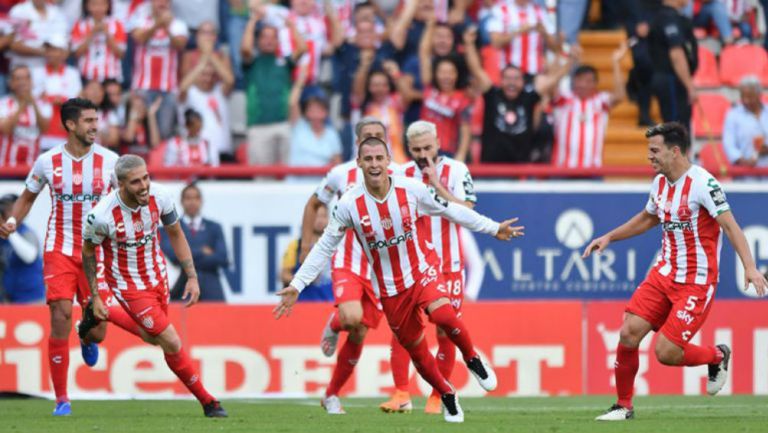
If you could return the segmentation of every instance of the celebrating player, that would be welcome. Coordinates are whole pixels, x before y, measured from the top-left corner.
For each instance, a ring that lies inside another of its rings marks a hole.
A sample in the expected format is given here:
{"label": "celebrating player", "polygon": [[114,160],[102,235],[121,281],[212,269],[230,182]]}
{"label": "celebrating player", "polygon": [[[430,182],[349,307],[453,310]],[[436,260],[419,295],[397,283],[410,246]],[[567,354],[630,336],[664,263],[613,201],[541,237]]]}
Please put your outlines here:
{"label": "celebrating player", "polygon": [[658,174],[654,179],[649,199],[644,209],[624,224],[591,242],[582,256],[602,251],[612,242],[639,235],[661,223],[663,233],[661,252],[654,267],[633,294],[626,308],[619,341],[615,366],[615,376],[618,401],[605,413],[595,419],[603,421],[627,420],[635,417],[632,401],[635,376],[639,367],[638,348],[642,340],[651,330],[660,331],[655,348],[657,359],[667,366],[688,366],[709,365],[707,393],[715,395],[725,384],[731,351],[727,345],[703,346],[691,344],[691,340],[705,322],[712,305],[719,276],[719,255],[724,231],[744,266],[746,284],[754,284],[757,294],[763,297],[768,283],[756,267],[743,233],[736,221],[718,181],[704,169],[691,163],[687,157],[690,141],[685,127],[675,121],[651,127],[647,133],[650,164]]}
{"label": "celebrating player", "polygon": [[[438,155],[439,144],[436,125],[426,121],[417,121],[410,125],[406,133],[409,152],[413,160],[401,166],[401,172],[407,177],[417,179],[435,190],[441,198],[472,208],[477,201],[472,178],[465,164],[448,157]],[[423,239],[434,246],[435,251],[441,262],[438,272],[442,273],[451,305],[460,318],[463,299],[464,277],[464,265],[460,243],[460,225],[440,216],[421,216],[419,223],[423,224]],[[412,408],[408,388],[409,367],[410,359],[406,350],[393,337],[392,344],[391,366],[396,391],[390,400],[379,405],[384,412],[409,412]],[[437,363],[442,376],[449,380],[455,363],[456,347],[441,327],[437,327],[438,351],[436,355]],[[440,393],[434,388],[426,404],[425,413],[437,414],[441,412]]]}
{"label": "celebrating player", "polygon": [[516,219],[508,220],[500,224],[467,208],[433,196],[422,183],[408,178],[388,175],[387,170],[391,158],[385,142],[373,136],[360,142],[357,163],[362,170],[364,182],[347,191],[335,206],[328,226],[289,286],[277,292],[281,300],[274,310],[276,318],[289,314],[301,290],[317,277],[348,229],[352,229],[362,245],[375,277],[371,281],[374,291],[380,299],[391,329],[409,353],[417,370],[427,382],[439,391],[445,409],[444,416],[447,422],[463,422],[463,413],[454,389],[442,376],[424,338],[421,311],[425,311],[433,323],[443,328],[460,350],[469,369],[485,390],[494,390],[497,384],[495,373],[475,351],[468,331],[451,306],[441,274],[436,269],[439,265],[436,255],[421,239],[416,227],[417,215],[424,213],[431,215],[441,215],[474,231],[481,231],[505,240],[521,235],[523,228],[510,226]]}
{"label": "celebrating player", "polygon": [[[43,271],[46,288],[46,298],[51,316],[51,331],[48,342],[48,360],[57,403],[52,415],[61,416],[71,414],[71,406],[67,393],[69,354],[68,339],[71,327],[72,302],[75,295],[81,306],[85,306],[90,294],[81,263],[82,231],[84,217],[109,189],[112,171],[118,155],[94,142],[98,131],[98,113],[94,104],[85,99],[75,98],[66,101],[61,108],[61,121],[67,133],[67,141],[39,156],[26,180],[26,187],[13,207],[12,215],[0,228],[0,236],[7,237],[27,215],[42,189],[48,183],[51,196],[52,206],[48,222],[43,259],[44,263]],[[99,357],[97,343],[104,339],[107,324],[103,322],[81,335],[82,354],[86,364],[93,367]],[[112,311],[110,321],[138,336],[138,328],[109,296],[109,292],[101,291],[106,303]]]}
{"label": "celebrating player", "polygon": [[[322,405],[329,414],[340,414],[344,412],[337,394],[352,374],[362,351],[364,339],[368,329],[377,327],[382,315],[380,303],[377,299],[370,282],[370,269],[367,258],[353,232],[348,230],[332,261],[332,275],[333,291],[337,310],[330,317],[323,331],[321,342],[321,349],[326,356],[332,356],[335,352],[340,331],[348,331],[347,338],[339,353],[330,384],[326,389]],[[312,228],[317,210],[320,206],[329,206],[333,200],[358,183],[363,175],[355,159],[336,166],[330,170],[305,207],[302,230],[302,239],[313,239]],[[356,134],[358,143],[366,138],[374,137],[384,140],[386,136],[386,129],[381,121],[371,117],[365,117],[356,124]],[[311,248],[311,242],[302,242],[302,262]]]}
{"label": "celebrating player", "polygon": [[200,292],[191,252],[180,225],[173,198],[164,190],[156,186],[150,188],[149,174],[144,160],[137,155],[122,155],[114,166],[119,188],[113,191],[88,213],[84,230],[82,256],[83,266],[93,298],[92,307],[97,318],[105,321],[112,313],[95,294],[98,290],[96,277],[97,269],[95,250],[98,245],[103,245],[106,283],[122,307],[139,326],[142,338],[148,343],[160,346],[164,352],[167,365],[200,402],[207,417],[226,417],[227,413],[205,389],[189,355],[182,349],[181,340],[167,314],[169,295],[165,260],[160,249],[157,229],[160,222],[164,225],[172,247],[188,280],[183,294],[188,308],[197,302]]}

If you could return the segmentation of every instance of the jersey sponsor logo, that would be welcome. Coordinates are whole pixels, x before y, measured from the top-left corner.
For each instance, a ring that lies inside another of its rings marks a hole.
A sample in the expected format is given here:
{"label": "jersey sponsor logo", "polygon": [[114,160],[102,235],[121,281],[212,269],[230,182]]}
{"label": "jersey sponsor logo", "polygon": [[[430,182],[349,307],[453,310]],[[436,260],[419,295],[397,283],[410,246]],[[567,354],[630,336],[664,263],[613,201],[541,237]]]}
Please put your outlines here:
{"label": "jersey sponsor logo", "polygon": [[153,240],[154,236],[154,232],[149,233],[135,241],[130,241],[126,239],[128,238],[123,237],[117,239],[118,248],[125,250],[131,248],[138,248],[144,246]]}
{"label": "jersey sponsor logo", "polygon": [[56,177],[62,177],[63,173],[63,168],[61,167],[55,167],[53,170],[53,175]]}
{"label": "jersey sponsor logo", "polygon": [[371,220],[370,216],[366,215],[367,216],[363,216],[360,220],[360,225],[363,227],[371,227]]}
{"label": "jersey sponsor logo", "polygon": [[726,200],[725,195],[721,188],[717,188],[712,190],[711,189],[709,193],[713,201],[716,206],[721,206],[725,204]]}
{"label": "jersey sponsor logo", "polygon": [[675,231],[693,231],[693,226],[691,221],[671,221],[669,222],[664,222],[662,225],[663,230],[668,232]]}
{"label": "jersey sponsor logo", "polygon": [[386,248],[398,245],[404,242],[413,240],[413,231],[409,231],[401,235],[390,238],[385,241],[370,240],[367,242],[368,248],[372,250]]}
{"label": "jersey sponsor logo", "polygon": [[102,195],[98,194],[84,193],[74,194],[70,194],[58,193],[54,195],[54,199],[58,201],[65,202],[90,202],[99,201]]}
{"label": "jersey sponsor logo", "polygon": [[676,317],[682,321],[684,321],[687,325],[691,325],[691,323],[695,320],[694,318],[688,311],[684,310],[678,310],[676,313]]}

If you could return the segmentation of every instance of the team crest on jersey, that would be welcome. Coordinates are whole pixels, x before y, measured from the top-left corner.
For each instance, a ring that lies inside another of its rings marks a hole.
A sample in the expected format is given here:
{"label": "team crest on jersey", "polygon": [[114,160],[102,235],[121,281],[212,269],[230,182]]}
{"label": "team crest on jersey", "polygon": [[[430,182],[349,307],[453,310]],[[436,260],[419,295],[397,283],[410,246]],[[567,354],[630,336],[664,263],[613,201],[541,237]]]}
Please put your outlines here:
{"label": "team crest on jersey", "polygon": [[144,231],[144,226],[142,221],[137,221],[139,222],[134,222],[133,228],[135,233]]}
{"label": "team crest on jersey", "polygon": [[142,319],[142,323],[144,327],[148,329],[152,329],[154,325],[154,322],[151,316],[144,316]]}
{"label": "team crest on jersey", "polygon": [[83,180],[83,177],[81,173],[74,173],[72,177],[73,184],[78,185],[82,184]]}
{"label": "team crest on jersey", "polygon": [[388,230],[392,229],[393,225],[393,223],[391,219],[389,218],[385,218],[381,220],[382,227],[386,230]]}
{"label": "team crest on jersey", "polygon": [[684,206],[679,208],[677,213],[680,220],[690,220],[692,216],[692,212],[688,206]]}

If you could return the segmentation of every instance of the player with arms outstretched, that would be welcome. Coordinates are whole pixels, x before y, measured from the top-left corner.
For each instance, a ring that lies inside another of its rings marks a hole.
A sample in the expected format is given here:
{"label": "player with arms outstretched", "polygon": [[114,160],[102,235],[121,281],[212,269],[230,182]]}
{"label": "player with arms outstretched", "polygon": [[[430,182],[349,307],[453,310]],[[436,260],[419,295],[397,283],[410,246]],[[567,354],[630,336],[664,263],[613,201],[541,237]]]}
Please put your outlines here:
{"label": "player with arms outstretched", "polygon": [[167,311],[169,296],[165,259],[161,251],[157,230],[161,222],[165,228],[171,245],[188,280],[182,297],[188,300],[186,307],[194,305],[198,300],[200,292],[191,252],[179,222],[173,199],[168,192],[157,186],[151,186],[145,161],[137,155],[122,155],[114,165],[119,188],[113,191],[88,213],[83,234],[82,263],[93,298],[92,307],[96,317],[104,321],[111,313],[96,294],[98,290],[96,275],[97,271],[96,246],[103,246],[106,283],[124,310],[140,328],[141,337],[147,342],[162,347],[167,365],[200,402],[207,417],[226,417],[227,413],[216,399],[206,391],[189,355],[183,350],[180,337],[169,320]]}
{"label": "player with arms outstretched", "polygon": [[357,161],[363,173],[363,181],[345,193],[336,205],[326,229],[289,286],[277,292],[281,300],[274,310],[276,318],[289,314],[301,290],[318,276],[349,228],[353,229],[364,250],[372,269],[372,285],[381,302],[390,327],[400,343],[407,349],[418,372],[429,384],[438,389],[445,409],[444,416],[447,422],[463,422],[464,416],[454,389],[441,374],[424,338],[424,325],[421,313],[426,312],[433,323],[444,329],[461,352],[469,369],[484,389],[493,390],[497,385],[495,373],[475,350],[468,331],[451,306],[439,268],[437,257],[420,238],[415,226],[419,214],[441,215],[474,231],[481,231],[503,240],[522,235],[523,227],[511,227],[516,218],[499,224],[463,206],[436,199],[420,181],[387,174],[391,156],[385,142],[373,137],[360,142]]}
{"label": "player with arms outstretched", "polygon": [[724,231],[744,266],[746,285],[753,284],[758,294],[763,297],[768,282],[757,269],[742,231],[736,221],[720,184],[710,173],[688,160],[690,140],[684,126],[675,121],[651,127],[647,132],[649,157],[653,169],[657,172],[646,207],[623,225],[592,241],[585,250],[584,257],[603,251],[610,243],[639,235],[660,224],[662,228],[662,248],[656,264],[634,293],[626,307],[617,350],[615,377],[618,400],[608,411],[595,419],[602,421],[618,421],[634,418],[632,401],[635,377],[639,367],[638,347],[645,336],[652,330],[660,332],[655,347],[656,358],[664,365],[679,367],[709,365],[707,391],[711,396],[720,391],[725,383],[732,350],[726,345],[701,346],[690,343],[707,318],[713,303],[719,276],[719,255]]}

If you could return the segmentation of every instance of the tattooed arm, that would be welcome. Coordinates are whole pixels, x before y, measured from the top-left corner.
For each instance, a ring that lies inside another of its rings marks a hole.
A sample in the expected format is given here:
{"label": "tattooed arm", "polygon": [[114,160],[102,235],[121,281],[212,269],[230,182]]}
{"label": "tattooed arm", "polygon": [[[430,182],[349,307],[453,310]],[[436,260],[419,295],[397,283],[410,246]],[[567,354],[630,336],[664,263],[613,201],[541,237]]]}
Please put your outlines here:
{"label": "tattooed arm", "polygon": [[184,292],[182,296],[183,299],[188,299],[186,306],[190,306],[198,302],[200,294],[200,290],[196,272],[190,248],[183,231],[178,221],[173,224],[165,226],[166,232],[172,248],[178,259],[182,271],[186,274],[187,280]]}
{"label": "tattooed arm", "polygon": [[97,318],[102,320],[106,320],[108,315],[108,311],[106,307],[103,303],[98,293],[97,272],[97,260],[95,252],[96,245],[88,240],[84,240],[82,251],[82,260],[84,271],[90,291],[94,313]]}

